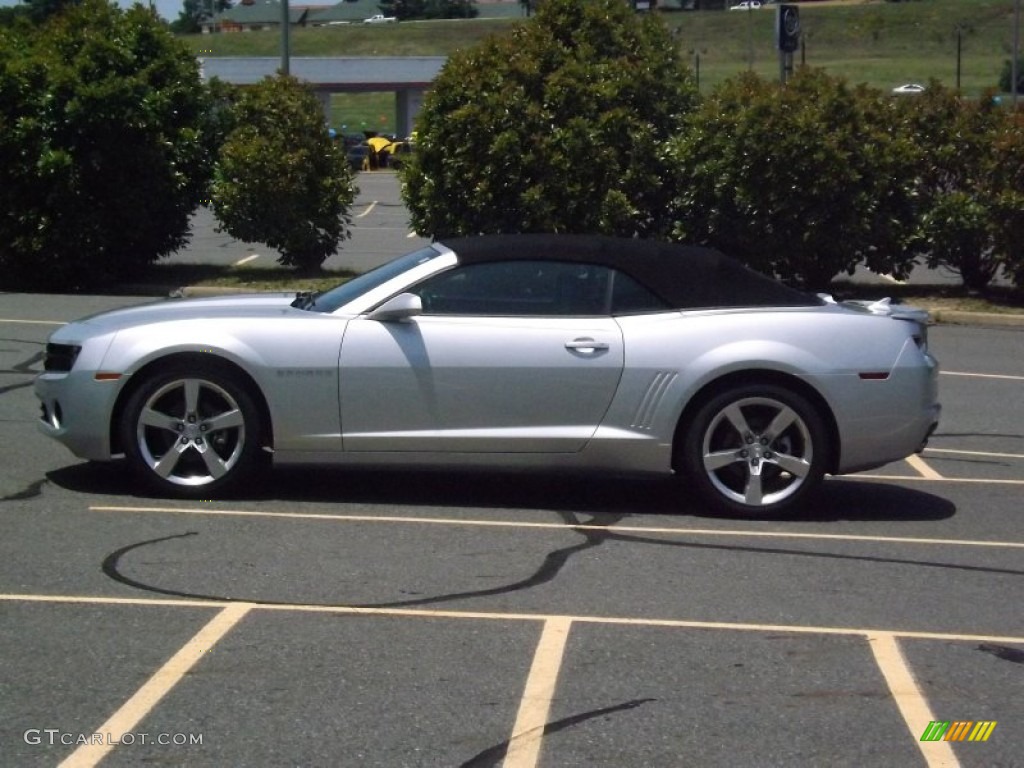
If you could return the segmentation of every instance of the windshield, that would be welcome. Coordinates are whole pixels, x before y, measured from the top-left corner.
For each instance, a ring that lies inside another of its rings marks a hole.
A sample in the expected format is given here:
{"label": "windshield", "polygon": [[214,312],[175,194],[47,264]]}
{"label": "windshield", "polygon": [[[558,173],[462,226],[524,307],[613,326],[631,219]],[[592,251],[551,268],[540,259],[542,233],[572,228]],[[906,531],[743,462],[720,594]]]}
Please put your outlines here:
{"label": "windshield", "polygon": [[333,312],[356,298],[414,267],[439,256],[441,252],[430,246],[412,252],[348,281],[316,297],[306,308],[312,311],[327,313]]}

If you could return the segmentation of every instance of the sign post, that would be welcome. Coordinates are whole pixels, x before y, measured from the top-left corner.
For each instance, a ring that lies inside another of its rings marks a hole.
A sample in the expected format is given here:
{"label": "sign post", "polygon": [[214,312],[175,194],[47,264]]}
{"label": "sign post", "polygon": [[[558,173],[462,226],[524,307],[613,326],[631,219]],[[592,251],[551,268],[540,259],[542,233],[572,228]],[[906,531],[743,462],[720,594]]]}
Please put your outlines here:
{"label": "sign post", "polygon": [[282,74],[286,76],[290,74],[290,47],[289,43],[290,27],[290,17],[289,4],[288,0],[281,0],[281,65],[280,70]]}
{"label": "sign post", "polygon": [[793,53],[800,47],[801,29],[798,6],[790,4],[779,4],[776,9],[776,22],[775,26],[776,40],[776,46],[779,52],[780,68],[780,82],[785,85],[787,77],[793,70]]}

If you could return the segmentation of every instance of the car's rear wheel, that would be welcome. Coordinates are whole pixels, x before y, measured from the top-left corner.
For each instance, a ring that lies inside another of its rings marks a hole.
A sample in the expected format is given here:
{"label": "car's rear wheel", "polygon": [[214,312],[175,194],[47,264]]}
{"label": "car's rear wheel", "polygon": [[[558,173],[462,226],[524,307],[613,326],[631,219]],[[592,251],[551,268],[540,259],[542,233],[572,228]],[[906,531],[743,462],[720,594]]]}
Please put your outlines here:
{"label": "car's rear wheel", "polygon": [[251,397],[235,376],[216,368],[200,369],[176,366],[147,378],[132,394],[124,411],[120,436],[128,459],[136,473],[156,492],[177,496],[202,497],[236,486],[252,472],[261,454],[259,413]]}
{"label": "car's rear wheel", "polygon": [[771,516],[793,512],[802,507],[821,484],[828,457],[827,433],[820,414],[804,396],[781,386],[765,384],[734,387],[713,396],[697,412],[684,438],[681,460],[684,471],[684,481],[695,487],[702,497],[720,512],[747,517]]}

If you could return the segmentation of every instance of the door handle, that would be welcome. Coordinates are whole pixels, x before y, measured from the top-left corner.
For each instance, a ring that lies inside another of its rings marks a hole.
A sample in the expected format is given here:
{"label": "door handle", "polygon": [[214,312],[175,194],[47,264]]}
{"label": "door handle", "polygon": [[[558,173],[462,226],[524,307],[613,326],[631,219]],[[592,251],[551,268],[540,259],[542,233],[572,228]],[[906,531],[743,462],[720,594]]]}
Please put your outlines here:
{"label": "door handle", "polygon": [[594,352],[602,350],[608,350],[610,347],[609,343],[597,341],[591,338],[579,338],[565,342],[565,347],[570,350],[574,350],[582,352]]}

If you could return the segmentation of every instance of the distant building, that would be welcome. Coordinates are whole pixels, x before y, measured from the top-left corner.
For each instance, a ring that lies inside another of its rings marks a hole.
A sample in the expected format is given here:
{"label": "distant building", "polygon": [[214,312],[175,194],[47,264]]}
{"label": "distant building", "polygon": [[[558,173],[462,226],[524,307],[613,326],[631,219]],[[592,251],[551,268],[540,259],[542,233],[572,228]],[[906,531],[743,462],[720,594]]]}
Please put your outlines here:
{"label": "distant building", "polygon": [[[235,32],[279,28],[281,21],[281,3],[276,0],[244,0],[237,5],[211,18],[201,21],[201,27],[204,34],[215,32]],[[317,10],[325,10],[326,6],[289,5],[289,23],[294,26],[305,26],[310,12]]]}
{"label": "distant building", "polygon": [[378,0],[343,0],[334,5],[326,7],[321,7],[310,13],[308,20],[309,25],[318,26],[352,23],[359,23],[372,16],[379,14]]}

